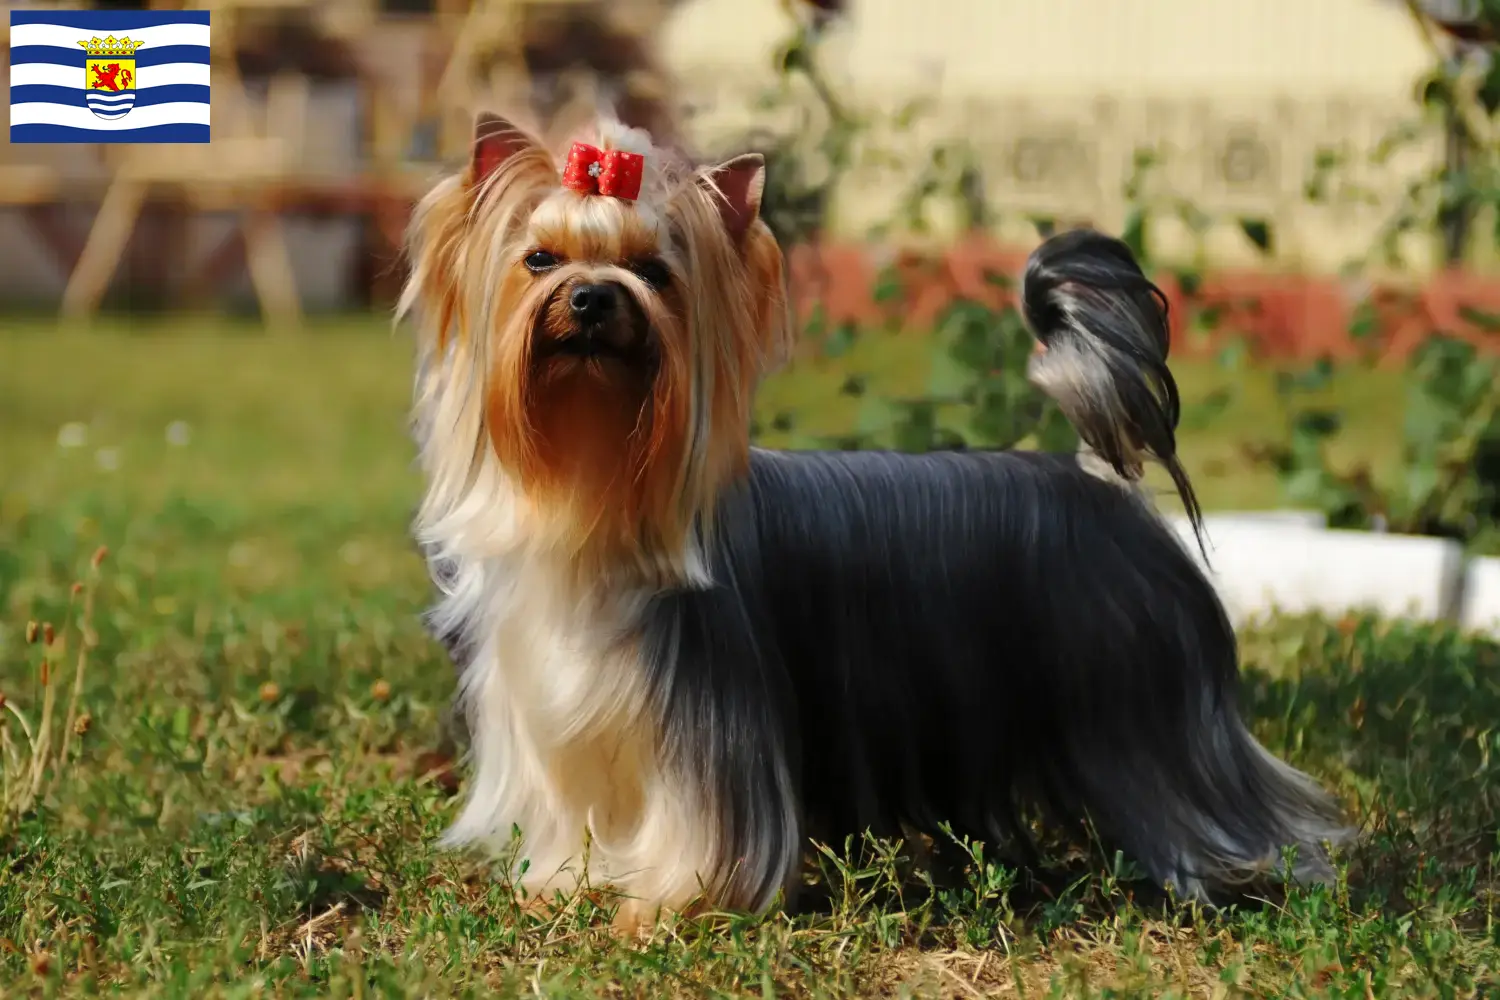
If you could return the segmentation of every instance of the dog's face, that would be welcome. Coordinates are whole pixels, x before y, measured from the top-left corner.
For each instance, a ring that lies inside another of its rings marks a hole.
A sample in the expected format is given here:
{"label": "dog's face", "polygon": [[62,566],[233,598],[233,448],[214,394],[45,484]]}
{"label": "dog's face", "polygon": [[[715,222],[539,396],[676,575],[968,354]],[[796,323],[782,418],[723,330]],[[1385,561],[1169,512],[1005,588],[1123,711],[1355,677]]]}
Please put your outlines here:
{"label": "dog's face", "polygon": [[781,253],[758,215],[765,167],[755,154],[701,170],[652,147],[648,136],[605,123],[585,148],[598,155],[632,160],[640,170],[638,191],[589,180],[574,169],[575,145],[564,168],[550,151],[504,120],[482,117],[476,130],[473,161],[460,183],[433,192],[419,213],[417,266],[411,286],[430,309],[437,301],[438,341],[457,340],[464,359],[479,367],[485,443],[534,509],[557,510],[553,523],[576,541],[603,532],[639,547],[678,546],[747,459],[751,394],[759,377],[785,353],[789,330]]}
{"label": "dog's face", "polygon": [[590,206],[592,213],[580,213],[579,199],[562,195],[539,208],[530,221],[528,236],[517,264],[526,282],[546,288],[541,310],[531,332],[534,365],[565,375],[578,372],[606,378],[615,368],[637,381],[654,375],[663,332],[652,323],[682,313],[674,287],[674,256],[670,241],[636,211],[622,206]]}
{"label": "dog's face", "polygon": [[499,308],[510,312],[513,321],[496,330],[488,391],[492,436],[506,464],[527,472],[533,483],[599,497],[618,492],[614,481],[624,474],[639,476],[642,463],[663,447],[666,433],[689,418],[678,410],[684,399],[670,388],[685,378],[685,304],[681,290],[689,280],[665,222],[649,206],[564,189],[551,191],[533,208],[505,252]]}

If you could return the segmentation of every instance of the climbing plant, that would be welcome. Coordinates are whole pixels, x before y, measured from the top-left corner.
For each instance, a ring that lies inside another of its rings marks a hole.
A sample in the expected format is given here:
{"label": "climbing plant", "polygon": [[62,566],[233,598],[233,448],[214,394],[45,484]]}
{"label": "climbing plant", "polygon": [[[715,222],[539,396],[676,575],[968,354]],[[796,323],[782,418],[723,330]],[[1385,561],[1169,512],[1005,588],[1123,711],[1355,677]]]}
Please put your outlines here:
{"label": "climbing plant", "polygon": [[[1483,342],[1500,337],[1500,318],[1468,305],[1459,309],[1468,337],[1416,309],[1411,295],[1377,288],[1353,309],[1349,332],[1356,356],[1278,370],[1275,387],[1285,416],[1279,429],[1242,443],[1245,461],[1275,471],[1286,503],[1324,510],[1333,525],[1452,536],[1485,547],[1500,544],[1500,353]],[[1402,256],[1412,234],[1433,234],[1456,264],[1480,241],[1500,241],[1500,60],[1492,57],[1500,29],[1500,0],[1477,0],[1463,25],[1440,24],[1410,0],[1413,22],[1431,45],[1433,69],[1421,83],[1411,117],[1370,151],[1320,150],[1306,168],[1305,196],[1315,204],[1368,196],[1355,181],[1356,156],[1369,155],[1378,165],[1442,128],[1447,136],[1447,156],[1427,173],[1411,180],[1365,253],[1349,264],[1349,278],[1410,265]],[[841,391],[860,400],[856,426],[835,438],[800,441],[845,448],[1009,447],[1023,442],[1057,450],[1076,446],[1071,429],[1024,375],[1032,341],[1015,307],[1011,274],[989,273],[984,296],[954,293],[932,325],[933,363],[924,390],[898,399],[874,391],[862,378],[850,377]],[[909,151],[925,106],[918,100],[887,115],[878,114],[842,94],[821,63],[821,21],[802,20],[777,55],[778,84],[765,104],[778,110],[782,125],[753,136],[772,162],[765,212],[772,226],[787,243],[816,242],[832,207],[834,192],[856,168],[898,159],[891,146]],[[1154,179],[1163,165],[1161,151],[1142,148],[1122,182],[1130,210],[1120,235],[1149,268],[1175,285],[1188,312],[1180,326],[1217,347],[1224,385],[1186,406],[1185,420],[1208,425],[1234,401],[1247,365],[1272,363],[1236,332],[1223,307],[1202,301],[1203,253],[1165,267],[1151,260],[1151,228],[1168,220],[1199,241],[1219,221]],[[1416,347],[1403,355],[1402,437],[1394,470],[1375,470],[1367,463],[1338,460],[1345,416],[1327,403],[1330,386],[1392,357],[1391,316],[1405,313],[1429,325]],[[935,202],[966,227],[990,227],[1000,214],[985,196],[983,171],[973,150],[961,142],[942,142],[905,158],[909,183],[877,238],[891,228],[920,229]],[[873,297],[890,324],[902,323],[914,273],[924,280],[948,280],[941,268],[900,260],[887,267],[876,283]],[[857,323],[833,323],[814,307],[806,338],[826,355],[841,355],[865,332]],[[1270,255],[1278,234],[1265,218],[1232,219],[1250,243]],[[795,430],[796,414],[781,414],[776,430]],[[1041,236],[1050,232],[1054,220],[1032,219]]]}

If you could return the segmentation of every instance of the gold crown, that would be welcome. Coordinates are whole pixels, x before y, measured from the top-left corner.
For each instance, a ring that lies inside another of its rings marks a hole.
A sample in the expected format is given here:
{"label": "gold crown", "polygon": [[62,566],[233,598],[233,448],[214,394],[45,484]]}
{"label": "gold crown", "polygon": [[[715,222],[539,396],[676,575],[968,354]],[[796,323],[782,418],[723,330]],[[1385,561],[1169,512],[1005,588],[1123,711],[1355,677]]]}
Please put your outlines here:
{"label": "gold crown", "polygon": [[137,48],[141,47],[145,43],[131,40],[127,37],[117,38],[111,34],[106,39],[100,39],[97,35],[87,41],[82,41],[78,43],[86,48],[87,56],[114,56],[133,57]]}

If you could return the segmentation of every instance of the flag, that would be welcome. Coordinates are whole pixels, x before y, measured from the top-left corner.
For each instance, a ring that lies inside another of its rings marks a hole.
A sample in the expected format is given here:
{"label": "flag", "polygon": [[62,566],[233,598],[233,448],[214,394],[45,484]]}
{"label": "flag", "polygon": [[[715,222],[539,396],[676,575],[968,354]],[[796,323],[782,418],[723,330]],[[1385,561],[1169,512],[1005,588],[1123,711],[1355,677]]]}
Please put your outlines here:
{"label": "flag", "polygon": [[210,138],[210,78],[209,11],[144,11],[12,10],[10,14],[10,142],[15,143],[207,143]]}

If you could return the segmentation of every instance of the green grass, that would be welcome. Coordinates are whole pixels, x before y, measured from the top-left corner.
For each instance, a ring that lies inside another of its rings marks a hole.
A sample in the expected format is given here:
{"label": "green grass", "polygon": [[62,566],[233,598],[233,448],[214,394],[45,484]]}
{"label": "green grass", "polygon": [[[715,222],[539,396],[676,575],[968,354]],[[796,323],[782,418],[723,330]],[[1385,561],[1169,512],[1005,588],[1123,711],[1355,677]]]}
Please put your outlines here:
{"label": "green grass", "polygon": [[[442,754],[454,673],[416,620],[429,591],[404,529],[419,489],[405,430],[409,345],[368,323],[336,324],[301,339],[266,339],[230,328],[202,338],[190,322],[82,336],[15,324],[0,336],[0,690],[5,696],[6,802],[24,785],[27,741],[12,707],[37,731],[52,691],[51,759],[57,758],[81,648],[86,653],[76,717],[88,719],[32,808],[0,818],[0,994],[7,996],[598,996],[1459,997],[1490,995],[1500,952],[1495,916],[1500,827],[1500,648],[1450,631],[1370,621],[1271,623],[1245,635],[1247,709],[1258,737],[1336,789],[1365,831],[1336,888],[1280,894],[1215,913],[1163,901],[1119,859],[1058,847],[1040,872],[1015,873],[976,849],[935,885],[890,845],[843,846],[810,868],[830,900],[811,915],[753,920],[723,915],[669,926],[642,945],[617,941],[596,901],[579,897],[549,916],[520,912],[480,862],[433,848],[457,804]],[[912,338],[864,342],[838,364],[804,364],[766,388],[766,409],[795,408],[808,423],[836,430],[852,416],[827,402],[851,364],[892,390],[920,387],[923,348]],[[1213,506],[1273,503],[1274,484],[1213,464],[1279,416],[1246,403],[1212,433],[1187,432],[1184,447]],[[1392,434],[1384,376],[1343,389],[1372,458]],[[1189,396],[1213,389],[1211,369],[1182,367]],[[29,620],[56,624],[53,647],[25,644]],[[61,447],[59,431],[74,421],[87,424],[82,445]],[[1244,396],[1269,401],[1269,380],[1255,375]],[[110,549],[95,578],[89,559],[101,544]]]}

